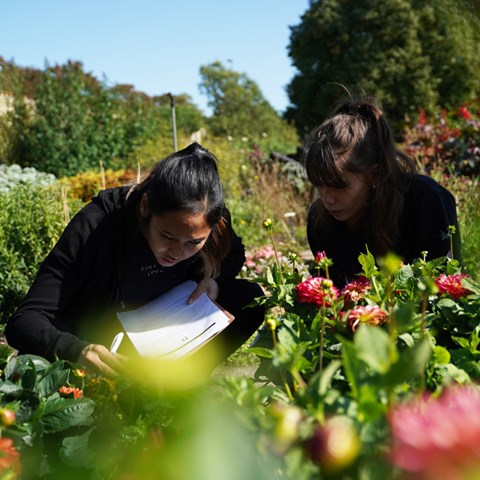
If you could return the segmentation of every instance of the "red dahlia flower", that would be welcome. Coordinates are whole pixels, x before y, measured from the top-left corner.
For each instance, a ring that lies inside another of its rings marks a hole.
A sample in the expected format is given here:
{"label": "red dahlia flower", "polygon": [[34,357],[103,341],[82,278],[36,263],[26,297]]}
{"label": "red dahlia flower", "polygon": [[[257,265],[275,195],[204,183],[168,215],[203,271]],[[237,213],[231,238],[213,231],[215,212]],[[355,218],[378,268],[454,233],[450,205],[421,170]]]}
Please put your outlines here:
{"label": "red dahlia flower", "polygon": [[301,303],[309,303],[314,304],[318,307],[329,307],[332,301],[338,297],[338,289],[334,286],[332,281],[323,277],[311,277],[295,287],[298,299]]}
{"label": "red dahlia flower", "polygon": [[387,321],[388,317],[388,313],[376,305],[368,305],[366,306],[358,306],[350,311],[347,318],[347,324],[351,331],[355,332],[359,324],[363,323],[376,326],[381,325]]}
{"label": "red dahlia flower", "polygon": [[471,119],[471,115],[468,109],[464,106],[460,106],[458,110],[458,114],[466,120],[468,120],[467,121]]}
{"label": "red dahlia flower", "polygon": [[458,300],[459,298],[464,297],[472,293],[471,291],[462,286],[461,280],[464,278],[472,278],[463,273],[459,274],[455,274],[447,275],[443,274],[435,279],[436,284],[439,289],[439,294],[448,293],[454,300]]}

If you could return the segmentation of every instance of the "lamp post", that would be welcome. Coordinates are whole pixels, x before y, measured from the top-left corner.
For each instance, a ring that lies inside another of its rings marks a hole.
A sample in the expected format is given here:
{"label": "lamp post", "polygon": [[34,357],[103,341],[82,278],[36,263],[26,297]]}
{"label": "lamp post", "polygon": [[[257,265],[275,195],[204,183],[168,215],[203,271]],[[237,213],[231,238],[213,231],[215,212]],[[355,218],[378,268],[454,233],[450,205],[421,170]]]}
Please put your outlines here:
{"label": "lamp post", "polygon": [[176,126],[175,105],[174,98],[172,94],[168,93],[169,99],[170,97],[170,103],[172,116],[172,120],[173,140],[173,146],[174,150],[172,151],[176,152],[177,150],[177,143]]}

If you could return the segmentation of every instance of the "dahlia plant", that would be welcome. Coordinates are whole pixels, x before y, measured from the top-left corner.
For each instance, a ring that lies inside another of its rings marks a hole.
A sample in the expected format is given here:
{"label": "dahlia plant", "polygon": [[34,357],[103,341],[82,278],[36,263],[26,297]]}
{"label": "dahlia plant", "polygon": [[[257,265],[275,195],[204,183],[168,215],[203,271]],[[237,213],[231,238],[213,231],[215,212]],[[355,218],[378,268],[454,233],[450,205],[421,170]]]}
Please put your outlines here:
{"label": "dahlia plant", "polygon": [[[480,285],[462,271],[458,260],[442,258],[427,262],[424,258],[405,266],[394,254],[377,260],[367,251],[358,258],[363,269],[354,280],[342,287],[334,285],[328,277],[328,267],[332,264],[323,251],[317,253],[306,277],[297,269],[274,263],[261,280],[267,293],[257,301],[276,314],[267,314],[268,326],[260,331],[250,350],[261,359],[255,377],[265,391],[265,404],[282,401],[284,410],[291,408],[302,411],[304,415],[295,415],[295,441],[289,436],[288,445],[279,455],[284,463],[284,474],[287,479],[293,464],[301,465],[304,478],[330,478],[333,464],[335,478],[402,478],[403,465],[392,460],[395,456],[390,454],[391,414],[401,404],[427,392],[436,397],[453,384],[470,385],[480,380]],[[337,452],[345,452],[344,457],[334,460],[329,452],[328,436],[345,439],[338,445]],[[259,427],[275,435],[267,409]],[[348,423],[351,434],[335,434],[335,428],[345,432]],[[333,420],[339,417],[348,419],[343,422]]]}

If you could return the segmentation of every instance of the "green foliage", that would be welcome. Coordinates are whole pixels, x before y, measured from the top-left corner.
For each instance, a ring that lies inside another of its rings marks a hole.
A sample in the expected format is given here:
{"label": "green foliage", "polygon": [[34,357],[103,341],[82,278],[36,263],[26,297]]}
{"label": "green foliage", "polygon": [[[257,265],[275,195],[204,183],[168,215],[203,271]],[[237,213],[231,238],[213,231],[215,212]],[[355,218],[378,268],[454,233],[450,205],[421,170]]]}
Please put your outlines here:
{"label": "green foliage", "polygon": [[322,121],[338,100],[345,97],[345,87],[355,94],[364,93],[378,97],[383,104],[395,130],[399,133],[403,118],[422,107],[429,110],[437,105],[450,106],[475,98],[480,90],[480,82],[476,73],[480,60],[475,52],[478,42],[477,21],[460,16],[454,1],[446,0],[434,8],[427,2],[410,0],[368,1],[317,0],[311,4],[298,25],[292,27],[289,53],[298,72],[287,88],[292,105],[286,117],[294,119],[299,131],[309,130]]}
{"label": "green foliage", "polygon": [[65,227],[64,206],[60,185],[56,183],[48,187],[42,187],[32,184],[18,185],[7,192],[0,193],[0,203],[2,207],[0,211],[0,323],[4,323],[13,312],[25,294],[33,280],[40,263],[51,249]]}
{"label": "green foliage", "polygon": [[262,137],[268,138],[271,146],[282,151],[295,149],[298,143],[298,139],[292,126],[282,119],[263,96],[257,84],[244,73],[239,73],[225,67],[218,61],[200,68],[201,81],[200,90],[207,95],[208,105],[212,108],[213,113],[208,122],[213,134],[219,136],[230,136],[236,139],[246,138],[258,142]]}
{"label": "green foliage", "polygon": [[431,2],[424,0],[413,0],[412,5],[418,13],[421,27],[418,31],[418,36],[424,53],[428,56],[433,78],[438,82],[438,103],[442,106],[448,108],[454,108],[459,105],[477,98],[480,92],[480,82],[477,71],[480,66],[478,55],[478,46],[480,39],[480,18],[468,13],[469,9],[473,10],[478,9],[478,4],[475,6],[473,1],[437,0],[433,6]]}
{"label": "green foliage", "polygon": [[[0,423],[2,439],[12,439],[20,458],[22,478],[99,478],[107,480],[126,477],[141,478],[189,478],[270,479],[275,459],[262,463],[256,454],[255,441],[251,434],[231,413],[234,402],[221,395],[208,384],[169,393],[135,380],[135,375],[114,379],[110,379],[87,373],[64,361],[50,363],[39,357],[28,355],[15,357],[4,345],[0,350],[0,411],[9,413],[9,424]],[[13,463],[11,458],[3,458],[4,446],[0,445],[3,460],[2,473]]]}
{"label": "green foliage", "polygon": [[[386,465],[384,454],[389,448],[390,439],[386,419],[395,406],[429,391],[440,393],[451,384],[471,384],[479,379],[479,326],[480,284],[459,273],[459,264],[454,260],[440,259],[430,262],[419,261],[411,265],[402,265],[393,258],[386,258],[378,266],[373,257],[368,253],[361,256],[362,272],[369,280],[366,289],[348,285],[334,301],[318,304],[321,289],[301,287],[307,282],[298,271],[272,261],[272,268],[265,273],[261,280],[267,293],[257,301],[272,311],[251,349],[261,360],[255,379],[276,387],[270,394],[269,404],[280,403],[282,410],[301,409],[301,413],[289,427],[295,431],[285,440],[285,424],[280,432],[269,427],[273,414],[266,410],[266,417],[254,428],[261,432],[268,431],[275,448],[282,448],[283,470],[296,472],[290,478],[329,478],[328,469],[332,459],[326,458],[326,445],[320,442],[316,468],[310,463],[312,451],[306,448],[315,438],[314,424],[318,423],[324,436],[331,417],[348,416],[361,440],[361,447],[354,461],[336,471],[334,478],[392,478],[392,466]],[[383,326],[371,312],[388,311],[387,321]],[[331,287],[324,277],[321,281],[326,293]],[[442,275],[448,290],[439,292]],[[302,455],[303,462],[293,462],[293,455]],[[275,424],[279,427],[278,413],[275,413]],[[359,324],[352,323],[351,318],[359,318]],[[379,472],[372,474],[379,465],[383,465]],[[306,293],[302,302],[300,291]]]}
{"label": "green foliage", "polygon": [[84,72],[80,63],[68,62],[66,66],[48,67],[44,71],[34,93],[34,106],[31,112],[25,114],[26,104],[22,97],[16,100],[13,127],[19,138],[17,160],[21,165],[34,167],[59,176],[67,175],[96,166],[101,158],[108,167],[114,157],[122,153],[123,126],[114,118],[120,115],[118,103],[98,81]]}
{"label": "green foliage", "polygon": [[[172,126],[170,103],[166,96],[152,97],[136,91],[130,85],[117,85],[110,87],[84,71],[81,63],[69,61],[64,65],[48,66],[42,71],[35,71],[34,75],[10,62],[1,61],[0,90],[9,93],[14,108],[0,118],[0,138],[6,139],[1,153],[7,163],[18,163],[23,166],[31,166],[58,176],[73,175],[82,171],[98,169],[101,161],[105,168],[124,168],[128,166],[136,167],[143,156],[142,149],[147,143],[156,141],[161,138],[170,140],[168,154],[171,150]],[[189,134],[200,128],[204,117],[186,94],[176,97],[176,110],[177,122],[182,132]]]}

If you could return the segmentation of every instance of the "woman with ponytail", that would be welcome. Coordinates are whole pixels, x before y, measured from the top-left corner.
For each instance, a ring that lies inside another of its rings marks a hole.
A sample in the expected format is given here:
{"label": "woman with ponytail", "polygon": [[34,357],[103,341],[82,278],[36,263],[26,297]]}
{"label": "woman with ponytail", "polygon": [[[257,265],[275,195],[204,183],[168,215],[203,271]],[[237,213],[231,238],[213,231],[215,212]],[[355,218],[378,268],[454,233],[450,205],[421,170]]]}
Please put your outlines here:
{"label": "woman with ponytail", "polygon": [[[415,162],[395,146],[392,133],[380,107],[371,99],[354,100],[350,99],[341,104],[330,117],[312,131],[305,143],[304,157],[307,174],[310,181],[316,188],[319,196],[310,207],[307,225],[307,235],[312,252],[325,251],[326,255],[334,261],[330,271],[337,286],[341,287],[362,270],[357,257],[368,249],[377,258],[393,251],[408,263],[427,252],[427,260],[447,255],[459,257],[460,247],[455,200],[451,193],[430,177],[417,173]],[[454,252],[451,252],[450,227],[455,225]]]}
{"label": "woman with ponytail", "polygon": [[126,359],[122,354],[112,354],[107,347],[119,326],[115,312],[140,307],[190,278],[199,284],[188,300],[191,304],[204,292],[236,318],[213,342],[220,347],[224,358],[245,342],[263,322],[263,308],[243,308],[263,293],[259,285],[235,278],[245,262],[244,246],[232,228],[215,157],[196,142],[157,163],[143,181],[131,187],[120,187],[102,191],[72,219],[55,246],[43,263],[31,288],[15,313],[9,320],[6,329],[7,342],[21,353],[37,354],[51,360],[58,358],[80,363],[106,375],[116,375]]}

